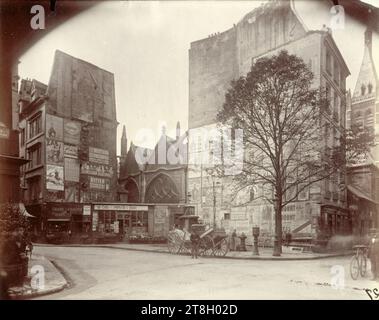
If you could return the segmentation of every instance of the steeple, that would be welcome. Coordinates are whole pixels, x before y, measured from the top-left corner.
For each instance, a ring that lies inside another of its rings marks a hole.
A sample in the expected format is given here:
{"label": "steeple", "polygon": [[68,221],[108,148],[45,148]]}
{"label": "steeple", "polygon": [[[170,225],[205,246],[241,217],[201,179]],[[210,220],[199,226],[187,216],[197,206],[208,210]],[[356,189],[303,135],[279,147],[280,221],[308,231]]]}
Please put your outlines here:
{"label": "steeple", "polygon": [[180,136],[180,123],[178,120],[176,128],[176,140],[179,140]]}
{"label": "steeple", "polygon": [[127,145],[126,128],[124,124],[123,129],[121,140],[121,157],[126,157],[127,153]]}
{"label": "steeple", "polygon": [[372,30],[368,27],[364,34],[364,53],[363,58],[354,92],[353,93],[353,103],[370,98],[376,97],[377,81],[377,75],[374,64],[372,56]]}

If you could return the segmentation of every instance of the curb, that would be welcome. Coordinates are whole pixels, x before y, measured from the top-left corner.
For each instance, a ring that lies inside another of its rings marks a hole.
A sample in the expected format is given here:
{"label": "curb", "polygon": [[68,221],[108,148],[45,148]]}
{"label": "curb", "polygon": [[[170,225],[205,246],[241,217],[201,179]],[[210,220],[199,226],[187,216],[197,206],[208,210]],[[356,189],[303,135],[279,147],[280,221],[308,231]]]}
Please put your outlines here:
{"label": "curb", "polygon": [[55,269],[55,272],[59,273],[62,277],[64,279],[64,283],[62,283],[62,284],[49,289],[38,291],[30,292],[32,293],[14,295],[11,299],[12,300],[23,300],[30,299],[42,296],[49,295],[60,292],[69,287],[70,286],[63,272],[61,272],[54,262],[51,260],[46,258],[51,264]]}
{"label": "curb", "polygon": [[[350,256],[354,253],[351,252],[345,252],[341,253],[331,254],[323,256],[301,257],[292,257],[294,258],[286,257],[263,257],[259,256],[243,257],[221,256],[202,256],[202,258],[211,258],[242,260],[251,260],[274,261],[297,261],[314,260],[318,260],[330,258]],[[170,252],[166,251],[154,250],[150,249],[138,248],[128,248],[118,247],[106,245],[81,245],[79,244],[65,245],[35,244],[35,246],[48,247],[80,247],[101,248],[116,249],[121,250],[136,251],[156,253],[172,255]],[[188,254],[180,254],[183,255],[190,255]]]}

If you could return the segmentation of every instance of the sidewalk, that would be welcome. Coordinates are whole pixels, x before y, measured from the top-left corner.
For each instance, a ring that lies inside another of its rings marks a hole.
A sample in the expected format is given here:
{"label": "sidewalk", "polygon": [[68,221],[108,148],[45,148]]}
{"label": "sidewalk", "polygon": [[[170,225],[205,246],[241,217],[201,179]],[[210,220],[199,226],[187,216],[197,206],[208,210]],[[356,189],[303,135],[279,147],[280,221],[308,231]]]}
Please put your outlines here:
{"label": "sidewalk", "polygon": [[28,299],[39,296],[44,295],[51,294],[62,290],[69,285],[59,270],[47,259],[41,255],[33,254],[31,259],[29,261],[29,266],[28,275],[32,276],[37,273],[34,269],[32,274],[31,272],[33,267],[37,269],[43,270],[44,274],[44,284],[42,280],[40,287],[33,285],[25,283],[23,287],[11,287],[9,291],[10,293],[11,299]]}
{"label": "sidewalk", "polygon": [[[273,248],[259,248],[259,256],[254,256],[250,248],[246,252],[237,251],[229,252],[224,256],[205,256],[205,258],[235,259],[250,260],[314,260],[319,259],[353,255],[351,250],[333,253],[317,253],[291,252],[289,248],[283,246],[283,254],[279,257],[272,256]],[[116,249],[136,251],[151,252],[169,254],[168,248],[166,244],[139,244],[118,243],[114,244],[64,244],[60,245],[44,244],[35,244],[35,246],[48,246],[71,247],[91,247]]]}

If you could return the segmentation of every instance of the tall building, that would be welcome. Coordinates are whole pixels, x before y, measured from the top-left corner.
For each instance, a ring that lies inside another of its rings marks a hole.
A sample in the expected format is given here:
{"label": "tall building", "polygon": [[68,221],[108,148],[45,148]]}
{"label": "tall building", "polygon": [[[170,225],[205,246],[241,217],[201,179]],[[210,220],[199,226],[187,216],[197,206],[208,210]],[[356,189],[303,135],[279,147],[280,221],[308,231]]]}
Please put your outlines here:
{"label": "tall building", "polygon": [[[223,227],[229,232],[234,229],[250,236],[252,226],[259,226],[262,234],[267,234],[270,238],[274,233],[274,211],[271,205],[259,199],[263,193],[271,190],[265,190],[264,185],[257,181],[256,186],[231,194],[226,179],[213,178],[200,162],[195,161],[211,151],[210,141],[204,138],[206,132],[216,128],[216,116],[223,104],[226,91],[233,79],[246,75],[255,59],[275,54],[283,49],[300,57],[308,64],[314,75],[313,88],[326,88],[331,102],[327,130],[321,133],[322,138],[321,142],[325,148],[335,146],[340,143],[339,129],[345,128],[345,120],[346,101],[345,97],[346,79],[350,72],[332,36],[331,30],[321,24],[312,29],[307,26],[297,10],[296,1],[273,1],[254,10],[246,15],[230,29],[191,43],[189,54],[189,150],[188,189],[191,194],[191,204],[195,204],[197,213],[205,220],[212,224],[215,203],[216,224]],[[292,233],[294,238],[312,239],[324,231],[330,236],[337,233],[347,233],[350,228],[350,220],[346,207],[346,191],[338,186],[345,183],[344,169],[330,178],[314,185],[300,193],[296,201],[286,206],[283,213],[283,229]],[[316,10],[327,12],[330,8],[330,3],[318,1],[310,4]]]}
{"label": "tall building", "polygon": [[29,212],[38,217],[38,230],[45,231],[54,228],[64,231],[71,230],[73,234],[88,231],[90,224],[90,212],[87,203],[116,201],[117,182],[116,133],[117,126],[115,101],[114,80],[113,74],[94,65],[56,50],[53,67],[48,86],[36,80],[25,79],[21,80],[19,106],[20,154],[30,161],[22,168],[23,199]]}
{"label": "tall building", "polygon": [[379,227],[379,120],[379,111],[378,78],[372,53],[372,30],[368,27],[364,34],[364,52],[362,61],[355,88],[352,94],[349,92],[349,100],[347,114],[347,118],[348,126],[355,125],[362,127],[366,127],[374,133],[375,141],[377,145],[372,148],[367,156],[362,158],[357,162],[349,165],[348,184],[348,202],[353,214],[353,233],[358,236],[363,236],[368,233],[371,228]]}

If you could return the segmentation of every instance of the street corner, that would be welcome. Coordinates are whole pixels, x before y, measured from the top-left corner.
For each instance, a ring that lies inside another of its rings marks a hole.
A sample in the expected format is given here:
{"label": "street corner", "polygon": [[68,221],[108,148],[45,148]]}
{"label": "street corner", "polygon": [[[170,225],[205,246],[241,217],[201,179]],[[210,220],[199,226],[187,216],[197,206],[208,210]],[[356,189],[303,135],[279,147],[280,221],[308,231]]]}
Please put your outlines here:
{"label": "street corner", "polygon": [[61,272],[52,262],[43,255],[33,254],[29,262],[28,271],[28,275],[25,280],[23,286],[15,287],[10,287],[9,292],[10,298],[16,300],[29,299],[40,296],[55,293],[63,290],[70,285]]}

